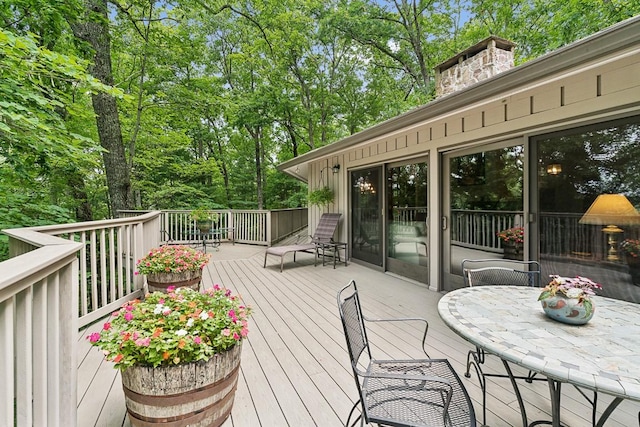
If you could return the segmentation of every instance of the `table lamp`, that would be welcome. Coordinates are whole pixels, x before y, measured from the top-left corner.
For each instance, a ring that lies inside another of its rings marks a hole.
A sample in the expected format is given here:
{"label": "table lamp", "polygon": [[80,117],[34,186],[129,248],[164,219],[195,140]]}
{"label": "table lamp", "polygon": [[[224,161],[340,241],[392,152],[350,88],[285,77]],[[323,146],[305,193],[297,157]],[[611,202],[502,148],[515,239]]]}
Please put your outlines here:
{"label": "table lamp", "polygon": [[640,215],[635,208],[623,194],[600,194],[579,221],[580,224],[601,225],[605,226],[602,230],[607,236],[608,251],[607,256],[607,261],[618,261],[616,246],[616,234],[624,232],[617,226],[621,225],[640,224]]}

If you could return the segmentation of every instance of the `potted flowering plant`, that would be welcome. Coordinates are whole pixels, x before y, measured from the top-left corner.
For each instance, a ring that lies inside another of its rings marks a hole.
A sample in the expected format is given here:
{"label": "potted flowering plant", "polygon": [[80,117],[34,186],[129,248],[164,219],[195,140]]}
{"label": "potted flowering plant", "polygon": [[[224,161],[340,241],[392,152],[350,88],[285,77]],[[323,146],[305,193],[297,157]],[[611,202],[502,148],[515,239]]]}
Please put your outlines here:
{"label": "potted flowering plant", "polygon": [[202,270],[206,265],[210,258],[211,254],[206,254],[184,245],[165,245],[150,250],[147,255],[137,261],[137,269],[136,274],[143,274],[147,276],[147,283],[150,291],[163,290],[170,286],[181,287],[189,286],[197,290],[202,276]]}
{"label": "potted flowering plant", "polygon": [[[184,420],[180,425],[194,425],[200,415],[206,416],[209,421],[200,425],[220,425],[228,415],[231,409],[240,360],[241,342],[248,334],[247,318],[252,311],[240,298],[216,284],[212,289],[199,292],[189,288],[168,288],[167,293],[157,292],[147,294],[143,300],[137,299],[126,303],[110,317],[99,332],[95,332],[88,336],[90,343],[103,351],[107,360],[114,362],[114,367],[120,369],[127,408],[133,426],[144,425],[149,422],[161,424],[167,420]],[[171,405],[164,403],[169,398],[173,399]]]}
{"label": "potted flowering plant", "polygon": [[202,233],[207,233],[211,230],[212,222],[218,221],[218,214],[214,212],[210,212],[206,207],[200,207],[190,212],[190,216],[193,221],[195,221],[196,227]]}
{"label": "potted flowering plant", "polygon": [[543,309],[550,318],[566,323],[573,324],[583,324],[588,322],[592,318],[595,311],[595,307],[592,298],[595,294],[595,290],[602,289],[601,285],[585,277],[578,276],[574,278],[564,277],[557,275],[551,275],[551,281],[543,288],[538,300],[541,301]]}
{"label": "potted flowering plant", "polygon": [[519,227],[514,227],[500,231],[496,234],[502,243],[502,245],[504,252],[504,258],[508,259],[523,260],[524,227],[518,226]]}
{"label": "potted flowering plant", "polygon": [[640,240],[636,239],[624,239],[620,244],[619,248],[620,252],[624,254],[628,257],[635,258],[640,258]]}

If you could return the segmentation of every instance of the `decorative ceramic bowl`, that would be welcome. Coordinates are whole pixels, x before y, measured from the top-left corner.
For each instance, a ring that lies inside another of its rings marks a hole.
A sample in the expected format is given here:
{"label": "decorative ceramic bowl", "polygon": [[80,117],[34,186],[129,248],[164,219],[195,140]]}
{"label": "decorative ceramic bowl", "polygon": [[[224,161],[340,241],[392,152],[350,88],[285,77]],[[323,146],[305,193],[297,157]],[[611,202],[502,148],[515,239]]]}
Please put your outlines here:
{"label": "decorative ceramic bowl", "polygon": [[584,305],[585,304],[580,304],[578,298],[569,298],[559,293],[557,294],[541,300],[542,307],[546,315],[552,319],[568,324],[579,325],[586,324],[593,316],[595,311],[595,307],[592,300],[591,308],[588,313]]}

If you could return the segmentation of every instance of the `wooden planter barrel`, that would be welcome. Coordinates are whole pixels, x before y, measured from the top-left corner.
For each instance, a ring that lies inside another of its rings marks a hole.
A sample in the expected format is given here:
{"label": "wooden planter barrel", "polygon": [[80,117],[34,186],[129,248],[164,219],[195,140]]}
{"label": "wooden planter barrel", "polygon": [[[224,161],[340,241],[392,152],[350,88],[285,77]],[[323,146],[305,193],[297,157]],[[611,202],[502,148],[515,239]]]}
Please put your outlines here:
{"label": "wooden planter barrel", "polygon": [[518,260],[522,261],[524,258],[524,253],[523,244],[521,243],[503,242],[502,244],[504,252],[503,258],[506,259]]}
{"label": "wooden planter barrel", "polygon": [[207,361],[192,362],[181,365],[158,367],[132,366],[122,372],[122,381],[127,409],[132,427],[160,426],[165,427],[202,427],[209,426],[218,427],[227,419],[231,411],[235,394],[240,363],[241,343],[227,351],[216,355]]}
{"label": "wooden planter barrel", "polygon": [[188,287],[197,291],[199,290],[202,274],[202,270],[200,269],[176,273],[171,272],[155,273],[149,273],[147,276],[147,284],[150,292],[158,291],[165,292],[169,286],[179,287]]}

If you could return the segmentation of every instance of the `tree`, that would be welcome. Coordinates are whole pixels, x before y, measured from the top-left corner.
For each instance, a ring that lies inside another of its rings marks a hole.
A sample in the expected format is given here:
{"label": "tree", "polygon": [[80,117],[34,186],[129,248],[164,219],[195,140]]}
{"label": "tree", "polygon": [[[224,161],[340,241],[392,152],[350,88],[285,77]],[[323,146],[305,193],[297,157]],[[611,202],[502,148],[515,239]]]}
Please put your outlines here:
{"label": "tree", "polygon": [[[124,147],[116,98],[108,93],[103,92],[92,95],[92,100],[100,142],[103,148],[103,159],[109,192],[109,203],[112,215],[117,216],[117,212],[121,210],[132,209],[134,205],[132,196],[129,164],[127,160]],[[93,62],[89,69],[90,73],[106,85],[113,86],[114,82],[112,74],[111,61],[111,46],[108,22],[109,22],[107,0],[84,0],[84,15],[80,20],[71,19],[70,24],[74,34],[79,40],[87,42],[93,50]]]}
{"label": "tree", "polygon": [[[107,91],[115,96],[119,92],[108,88],[86,73],[86,64],[74,56],[59,54],[39,45],[32,35],[19,36],[8,30],[0,29],[0,55],[3,59],[0,63],[0,184],[0,229],[57,222],[71,222],[74,218],[71,213],[76,206],[63,200],[52,198],[55,182],[61,170],[75,170],[79,168],[93,168],[97,166],[96,156],[99,152],[92,140],[74,131],[68,124],[73,120],[85,120],[89,118],[82,104],[74,104],[74,95],[88,92]],[[6,255],[6,238],[0,238],[0,259]],[[81,188],[72,184],[71,188]]]}

